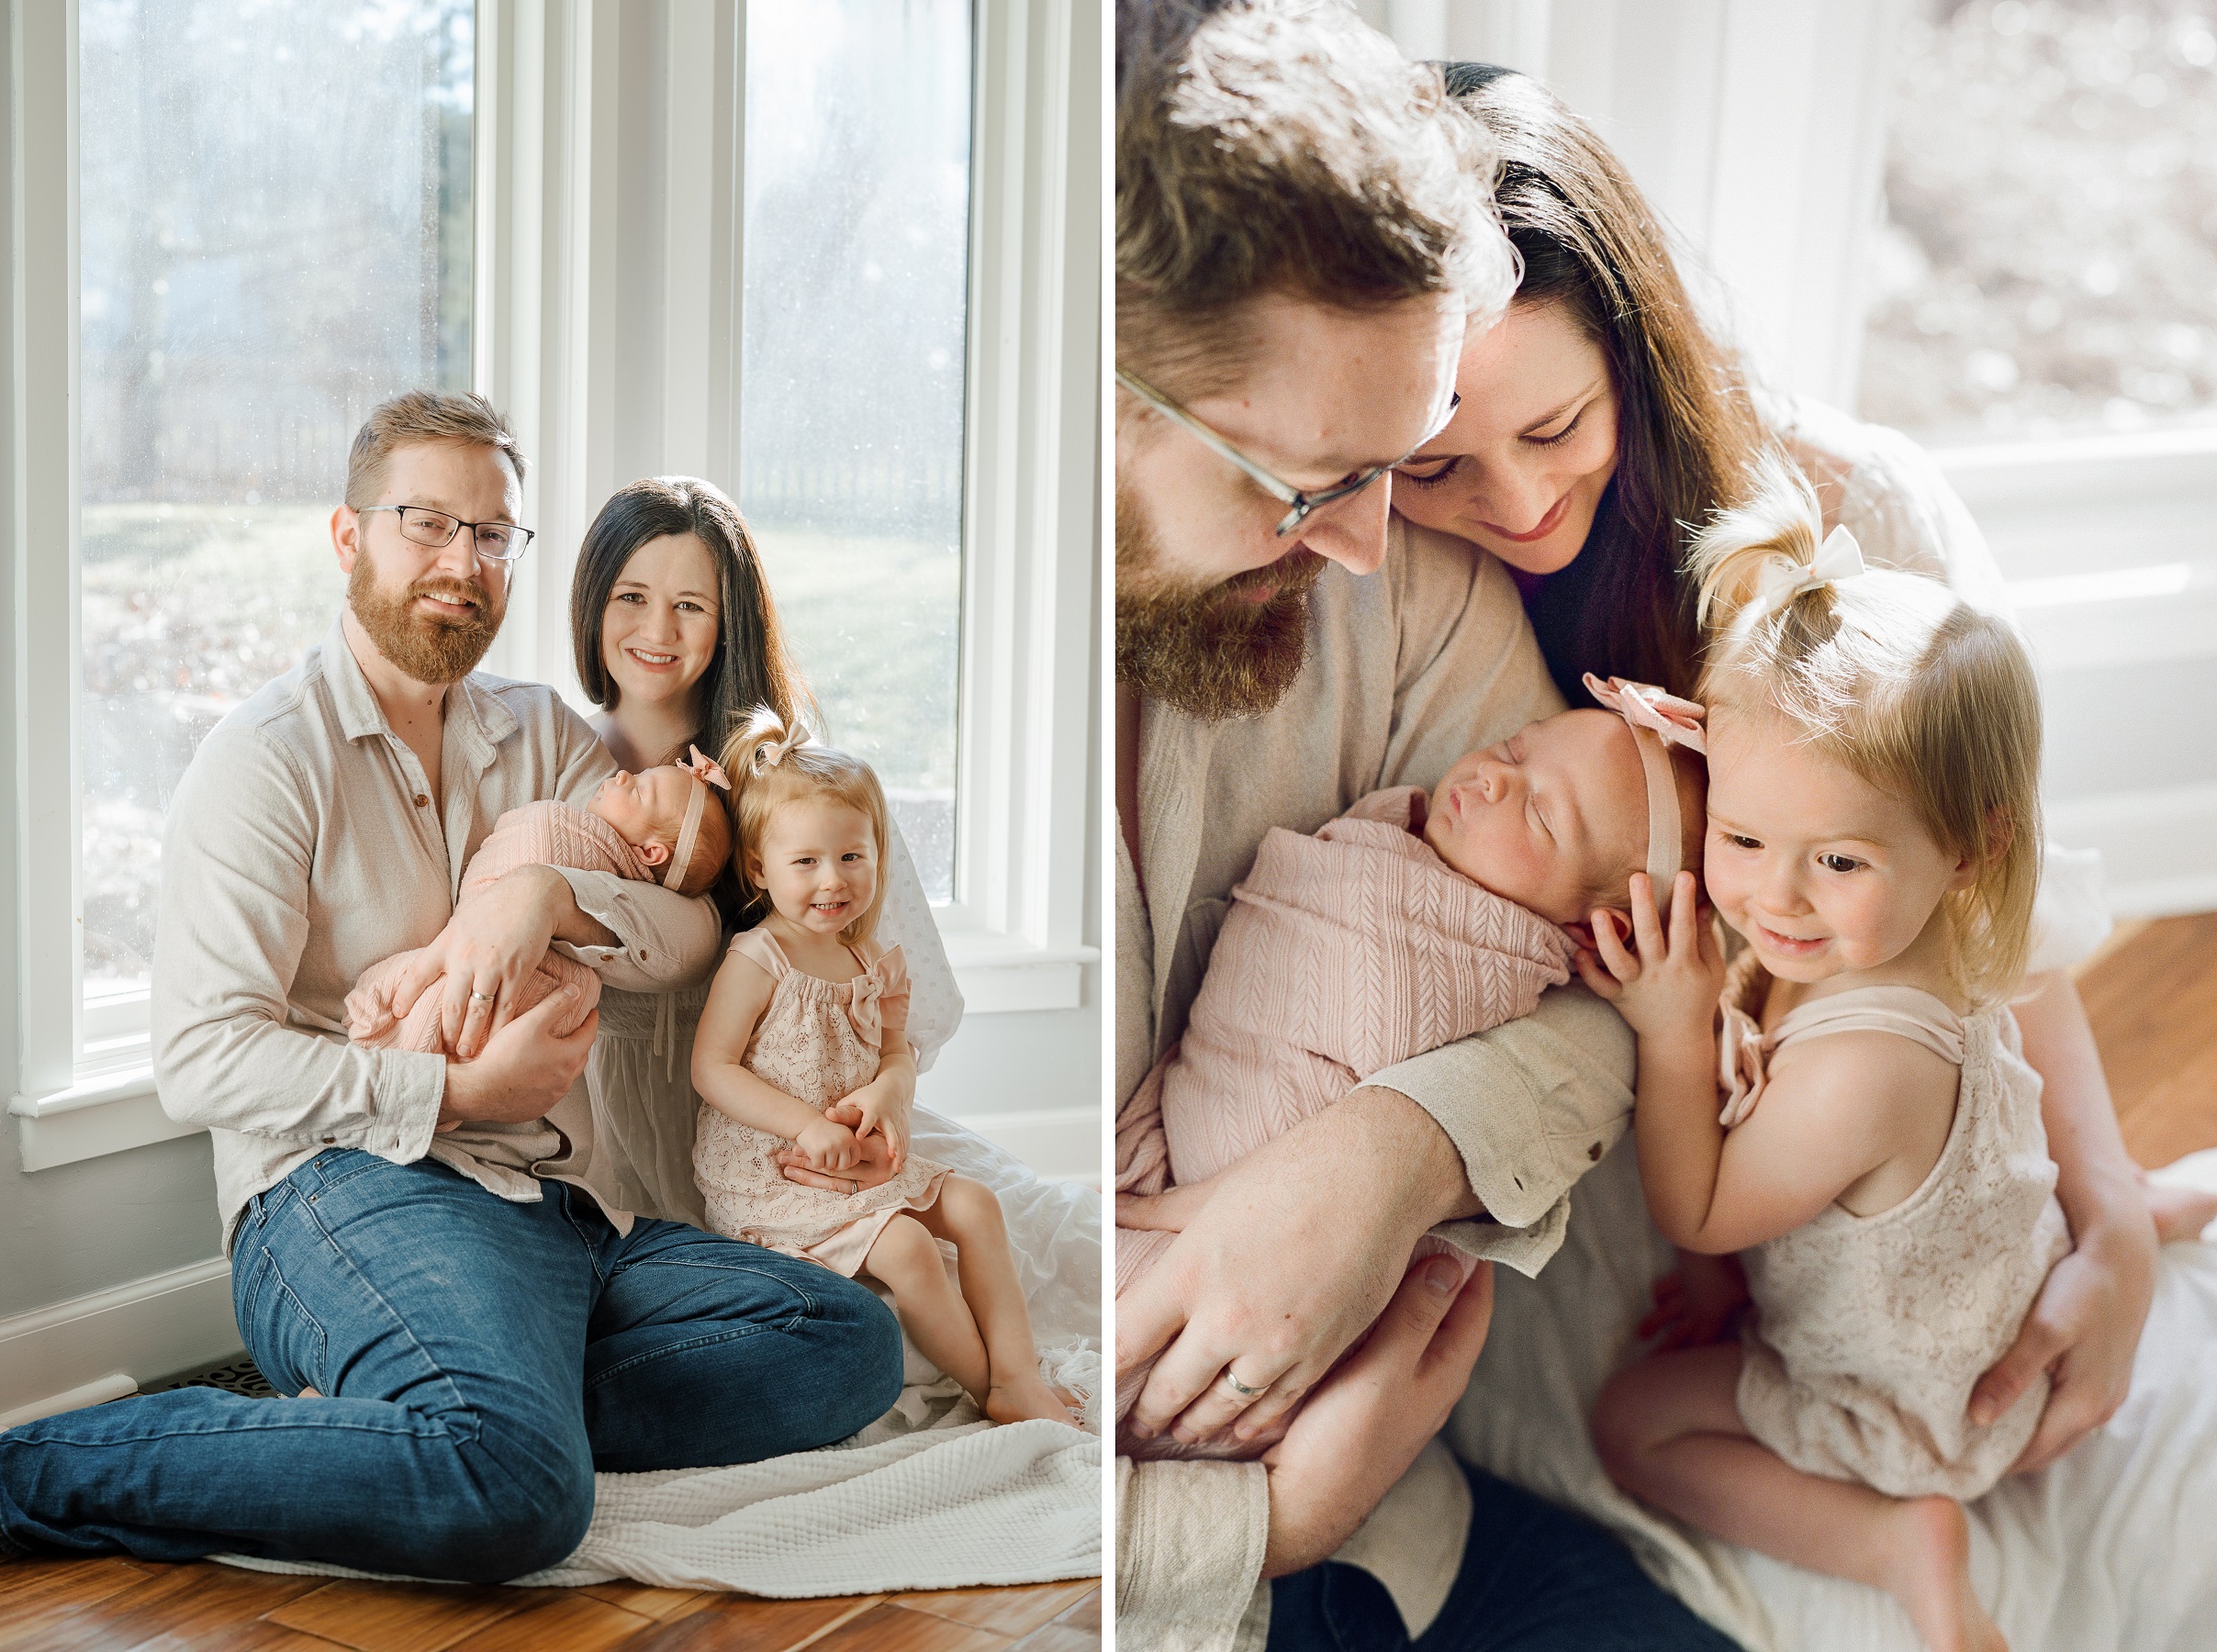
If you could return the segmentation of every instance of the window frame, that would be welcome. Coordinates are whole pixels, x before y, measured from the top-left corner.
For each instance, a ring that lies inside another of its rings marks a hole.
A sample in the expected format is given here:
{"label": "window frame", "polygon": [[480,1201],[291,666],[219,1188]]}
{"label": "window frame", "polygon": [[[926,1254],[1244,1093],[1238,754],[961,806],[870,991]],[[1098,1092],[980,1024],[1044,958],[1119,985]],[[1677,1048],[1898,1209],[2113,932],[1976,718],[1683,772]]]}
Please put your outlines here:
{"label": "window frame", "polygon": [[[597,503],[632,475],[687,469],[729,485],[737,477],[745,9],[476,0],[473,383],[508,411],[533,463],[525,516],[542,534],[515,579],[509,620],[487,668],[552,682],[583,706],[569,662],[566,591],[576,544]],[[936,910],[969,1014],[1076,1008],[1100,949],[1084,941],[1098,822],[1088,814],[1100,575],[1099,503],[1102,17],[1098,0],[1041,8],[1015,0],[974,0],[973,128],[957,787],[957,901]],[[85,1064],[81,933],[77,420],[37,414],[78,404],[77,6],[15,4],[11,36],[9,470],[10,843],[17,929],[6,954],[17,1067],[11,1099],[23,1169],[37,1170],[196,1133],[161,1111],[144,1047]],[[643,143],[659,146],[660,266],[642,283],[626,226]],[[657,121],[623,123],[641,50],[663,55]],[[651,464],[624,432],[652,425]],[[30,621],[67,608],[67,628]]]}

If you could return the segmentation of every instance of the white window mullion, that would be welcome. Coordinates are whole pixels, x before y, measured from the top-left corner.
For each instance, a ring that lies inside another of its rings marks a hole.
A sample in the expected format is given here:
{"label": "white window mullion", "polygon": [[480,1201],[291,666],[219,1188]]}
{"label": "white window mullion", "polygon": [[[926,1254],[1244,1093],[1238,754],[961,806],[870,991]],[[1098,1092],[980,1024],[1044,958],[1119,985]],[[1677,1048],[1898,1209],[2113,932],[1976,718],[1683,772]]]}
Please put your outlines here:
{"label": "white window mullion", "polygon": [[1095,558],[1077,552],[1096,545],[1099,290],[1098,5],[1036,9],[1007,0],[979,0],[961,720],[957,901],[942,910],[942,927],[973,1009],[1051,1009],[1080,1002],[1082,966],[1098,953],[1083,943],[1092,740]]}
{"label": "white window mullion", "polygon": [[79,298],[76,160],[76,6],[19,4],[13,7],[13,571],[15,765],[19,1055],[13,1112],[35,1112],[37,1100],[73,1086],[81,1035],[80,762],[76,716],[80,691],[77,519]]}

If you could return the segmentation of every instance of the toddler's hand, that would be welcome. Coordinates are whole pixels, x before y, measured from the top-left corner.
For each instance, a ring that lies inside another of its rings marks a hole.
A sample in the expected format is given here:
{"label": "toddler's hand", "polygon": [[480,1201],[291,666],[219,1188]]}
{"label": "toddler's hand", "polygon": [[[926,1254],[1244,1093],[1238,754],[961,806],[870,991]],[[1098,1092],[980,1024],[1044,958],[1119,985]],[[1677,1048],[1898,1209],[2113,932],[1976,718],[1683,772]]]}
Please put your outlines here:
{"label": "toddler's hand", "polygon": [[821,1119],[802,1129],[795,1139],[796,1146],[808,1156],[812,1166],[820,1171],[844,1171],[855,1165],[859,1155],[855,1133],[845,1126],[826,1119]]}
{"label": "toddler's hand", "polygon": [[1596,993],[1616,1005],[1628,1023],[1644,1039],[1706,1035],[1712,1027],[1726,970],[1712,925],[1698,910],[1698,888],[1693,872],[1682,871],[1675,881],[1667,942],[1648,875],[1636,872],[1631,878],[1632,936],[1638,954],[1629,951],[1618,929],[1621,918],[1606,909],[1593,913],[1595,952],[1579,954],[1580,976]]}
{"label": "toddler's hand", "polygon": [[834,1105],[842,1120],[852,1124],[856,1137],[880,1136],[888,1146],[892,1172],[898,1174],[904,1165],[911,1127],[908,1101],[881,1080],[871,1080]]}
{"label": "toddler's hand", "polygon": [[1681,1252],[1677,1270],[1657,1280],[1652,1289],[1654,1306],[1640,1323],[1636,1333],[1640,1339],[1661,1336],[1654,1353],[1707,1345],[1722,1340],[1749,1296],[1744,1276],[1735,1256]]}

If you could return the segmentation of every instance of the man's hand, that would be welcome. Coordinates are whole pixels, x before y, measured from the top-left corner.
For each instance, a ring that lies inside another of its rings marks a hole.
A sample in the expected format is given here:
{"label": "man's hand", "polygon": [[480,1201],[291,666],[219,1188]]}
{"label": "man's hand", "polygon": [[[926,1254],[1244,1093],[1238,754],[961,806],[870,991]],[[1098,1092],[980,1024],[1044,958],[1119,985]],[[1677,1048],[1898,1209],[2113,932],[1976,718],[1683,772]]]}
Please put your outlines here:
{"label": "man's hand", "polygon": [[[1417,1238],[1438,1221],[1475,1212],[1460,1155],[1438,1123],[1412,1100],[1389,1089],[1358,1089],[1220,1174],[1210,1197],[1154,1267],[1118,1300],[1116,1337],[1120,1370],[1159,1355],[1125,1426],[1143,1437],[1167,1431],[1184,1442],[1206,1438],[1228,1425],[1242,1442],[1261,1435],[1325,1374],[1390,1300]],[[1260,1396],[1244,1396],[1221,1379],[1227,1372]]]}
{"label": "man's hand", "polygon": [[1321,1383],[1279,1444],[1262,1458],[1269,1472],[1270,1525],[1262,1570],[1265,1578],[1278,1577],[1318,1564],[1343,1545],[1439,1429],[1463,1392],[1489,1327],[1493,1302],[1492,1265],[1481,1261],[1463,1284],[1461,1263],[1440,1255],[1410,1268],[1360,1351]]}
{"label": "man's hand", "polygon": [[395,1020],[405,1018],[421,994],[437,983],[441,996],[440,1031],[445,1046],[465,1061],[476,1058],[511,1018],[521,985],[542,960],[561,920],[578,916],[566,881],[548,867],[520,867],[462,903],[436,939],[414,954],[391,984],[386,1010]]}
{"label": "man's hand", "polygon": [[1213,1177],[1198,1182],[1172,1187],[1155,1196],[1118,1192],[1115,1202],[1114,1224],[1121,1228],[1180,1233],[1204,1211],[1221,1178]]}
{"label": "man's hand", "polygon": [[551,1028],[576,1006],[577,993],[566,986],[493,1033],[476,1061],[450,1060],[440,1116],[441,1132],[467,1122],[518,1122],[542,1118],[569,1092],[584,1066],[599,1024],[597,1009],[568,1037],[556,1037]]}
{"label": "man's hand", "polygon": [[2052,1269],[2014,1344],[1973,1390],[1968,1418],[1982,1427],[2007,1410],[2043,1370],[2051,1373],[2052,1386],[2039,1425],[2010,1472],[2025,1473],[2045,1467],[2112,1416],[2129,1392],[2133,1362],[2153,1290],[2154,1245],[2151,1232],[2091,1233]]}

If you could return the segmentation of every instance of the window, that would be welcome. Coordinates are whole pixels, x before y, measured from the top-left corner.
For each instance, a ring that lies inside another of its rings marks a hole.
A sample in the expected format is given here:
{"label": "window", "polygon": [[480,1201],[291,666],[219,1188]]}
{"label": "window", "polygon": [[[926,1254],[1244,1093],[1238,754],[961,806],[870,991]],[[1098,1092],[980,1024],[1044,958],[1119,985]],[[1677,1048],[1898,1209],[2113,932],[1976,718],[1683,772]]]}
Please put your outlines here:
{"label": "window", "polygon": [[2124,10],[2107,0],[1923,0],[1901,29],[1887,140],[1885,226],[1875,240],[1861,412],[1934,441],[1990,441],[2217,421],[2217,14],[2197,0],[2166,0]]}
{"label": "window", "polygon": [[327,530],[354,429],[376,400],[413,385],[469,386],[471,349],[473,9],[465,0],[369,6],[342,0],[83,0],[79,15],[81,443],[79,515],[82,1022],[79,1072],[144,1059],[144,1019],[165,803],[200,739],[227,711],[321,640],[342,591]]}
{"label": "window", "polygon": [[762,548],[791,639],[828,719],[830,739],[876,768],[930,896],[944,903],[955,896],[957,715],[962,566],[966,326],[969,231],[972,24],[968,0],[829,0],[807,6],[755,6],[746,8],[744,279],[738,497]]}

